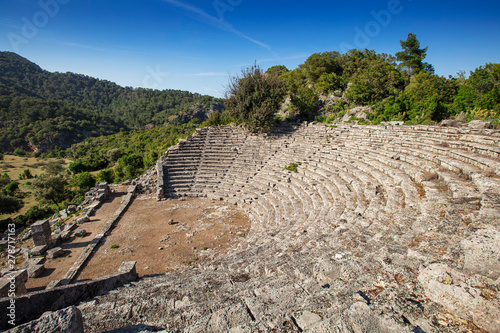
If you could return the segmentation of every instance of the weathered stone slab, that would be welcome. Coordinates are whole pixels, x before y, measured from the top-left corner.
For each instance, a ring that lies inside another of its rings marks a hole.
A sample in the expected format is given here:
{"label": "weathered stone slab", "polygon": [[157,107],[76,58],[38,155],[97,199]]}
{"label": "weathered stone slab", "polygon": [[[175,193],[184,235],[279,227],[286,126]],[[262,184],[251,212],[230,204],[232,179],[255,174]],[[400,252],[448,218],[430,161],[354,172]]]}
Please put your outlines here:
{"label": "weathered stone slab", "polygon": [[42,220],[44,221],[39,221],[31,225],[31,229],[33,236],[34,245],[39,246],[50,245],[52,241],[51,234],[51,228],[49,220]]}
{"label": "weathered stone slab", "polygon": [[461,242],[461,246],[465,253],[464,268],[467,271],[473,274],[480,274],[495,280],[500,277],[500,232],[493,228],[486,229],[480,229],[473,234],[471,238],[462,240]]}
{"label": "weathered stone slab", "polygon": [[4,297],[8,297],[10,292],[14,291],[15,296],[21,295],[26,293],[25,284],[28,278],[27,270],[23,269],[23,270],[13,272],[6,275],[0,279],[0,298]]}
{"label": "weathered stone slab", "polygon": [[54,259],[59,257],[63,255],[64,254],[64,250],[62,248],[58,247],[48,250],[47,251],[47,258],[50,259]]}
{"label": "weathered stone slab", "polygon": [[33,256],[39,256],[41,255],[47,250],[48,246],[46,245],[39,245],[41,246],[36,246],[32,249],[30,250],[30,254]]}
{"label": "weathered stone slab", "polygon": [[27,270],[28,272],[28,277],[31,278],[36,278],[40,276],[45,270],[44,264],[41,264],[37,265],[29,266]]}
{"label": "weathered stone slab", "polygon": [[476,276],[467,276],[442,264],[435,263],[429,266],[419,274],[418,280],[424,288],[426,295],[433,301],[441,305],[451,312],[455,315],[465,320],[471,320],[480,327],[489,332],[496,332],[500,326],[500,300],[496,297],[489,297],[485,295],[493,295],[495,291],[488,291],[489,284]]}
{"label": "weathered stone slab", "polygon": [[469,122],[467,126],[470,128],[475,129],[491,129],[492,127],[491,122],[486,122],[479,120],[474,120],[470,122]]}
{"label": "weathered stone slab", "polygon": [[39,333],[54,332],[77,333],[84,333],[83,324],[83,320],[81,311],[76,306],[72,306],[61,310],[53,312],[48,312],[38,319],[16,327],[8,331],[14,333]]}
{"label": "weathered stone slab", "polygon": [[84,215],[83,217],[77,219],[76,222],[78,224],[82,224],[90,221],[90,219],[88,215]]}

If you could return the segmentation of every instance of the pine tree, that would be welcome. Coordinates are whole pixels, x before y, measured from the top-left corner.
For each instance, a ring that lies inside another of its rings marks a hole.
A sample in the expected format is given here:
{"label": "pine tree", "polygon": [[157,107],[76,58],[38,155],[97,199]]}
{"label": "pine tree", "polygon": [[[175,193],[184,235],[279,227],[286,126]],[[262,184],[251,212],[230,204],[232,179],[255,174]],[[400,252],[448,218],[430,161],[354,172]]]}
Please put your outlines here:
{"label": "pine tree", "polygon": [[422,62],[425,58],[428,47],[420,48],[420,43],[416,37],[416,35],[412,33],[408,33],[408,37],[405,41],[401,40],[400,41],[401,46],[404,50],[396,53],[397,60],[403,62],[399,65],[407,68],[408,76],[409,77],[419,71],[427,69],[431,70],[432,65]]}

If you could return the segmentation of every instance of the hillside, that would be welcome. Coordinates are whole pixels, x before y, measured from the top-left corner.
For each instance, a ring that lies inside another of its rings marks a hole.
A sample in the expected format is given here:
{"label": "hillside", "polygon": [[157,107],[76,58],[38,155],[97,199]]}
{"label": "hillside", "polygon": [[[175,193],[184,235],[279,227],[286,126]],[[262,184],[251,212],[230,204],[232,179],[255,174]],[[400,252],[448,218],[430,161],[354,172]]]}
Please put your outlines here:
{"label": "hillside", "polygon": [[57,146],[65,148],[88,137],[111,134],[126,130],[151,128],[167,124],[186,123],[194,117],[205,118],[205,114],[215,105],[219,107],[221,101],[213,97],[179,90],[157,90],[127,87],[122,87],[112,82],[74,73],[54,73],[44,70],[37,65],[14,53],[8,52],[0,52],[0,139],[1,147],[4,151],[13,152],[16,148],[42,152]]}

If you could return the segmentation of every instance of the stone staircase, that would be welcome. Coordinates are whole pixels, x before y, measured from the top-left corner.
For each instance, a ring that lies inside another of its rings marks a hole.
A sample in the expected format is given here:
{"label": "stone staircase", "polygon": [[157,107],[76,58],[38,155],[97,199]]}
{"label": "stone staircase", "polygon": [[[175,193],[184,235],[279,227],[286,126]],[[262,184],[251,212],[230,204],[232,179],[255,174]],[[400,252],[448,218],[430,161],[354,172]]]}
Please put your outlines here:
{"label": "stone staircase", "polygon": [[[314,332],[465,332],[500,331],[500,137],[499,131],[431,126],[375,126],[304,124],[281,126],[269,134],[255,135],[235,126],[203,128],[168,151],[161,161],[164,182],[158,182],[164,197],[201,196],[228,201],[245,209],[251,218],[251,231],[232,251],[198,267],[141,280],[110,294],[81,305],[89,333],[127,327],[153,331],[160,328],[168,331],[203,332],[309,331]],[[299,161],[297,172],[285,170],[286,166]]]}

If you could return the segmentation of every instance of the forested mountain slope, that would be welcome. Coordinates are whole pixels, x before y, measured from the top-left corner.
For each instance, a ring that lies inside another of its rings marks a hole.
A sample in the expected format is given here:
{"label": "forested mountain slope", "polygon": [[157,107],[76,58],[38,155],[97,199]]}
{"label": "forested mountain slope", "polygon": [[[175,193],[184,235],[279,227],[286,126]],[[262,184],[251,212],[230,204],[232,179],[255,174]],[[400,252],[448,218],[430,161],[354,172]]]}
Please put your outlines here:
{"label": "forested mountain slope", "polygon": [[151,128],[169,123],[173,124],[186,122],[194,117],[203,118],[213,105],[219,106],[220,100],[213,97],[179,90],[157,90],[127,87],[122,87],[112,82],[74,73],[55,73],[49,72],[17,54],[9,52],[0,52],[0,141],[3,151],[12,151],[19,148],[44,151],[55,146],[68,147],[73,143],[80,141],[86,137],[111,134],[123,130]]}

